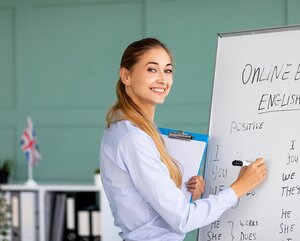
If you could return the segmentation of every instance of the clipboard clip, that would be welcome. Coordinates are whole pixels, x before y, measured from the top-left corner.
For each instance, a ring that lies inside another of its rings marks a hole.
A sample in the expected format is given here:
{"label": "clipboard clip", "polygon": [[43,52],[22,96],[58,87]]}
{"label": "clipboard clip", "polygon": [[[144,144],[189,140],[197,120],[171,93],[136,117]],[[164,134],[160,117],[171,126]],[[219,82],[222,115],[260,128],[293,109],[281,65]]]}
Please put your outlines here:
{"label": "clipboard clip", "polygon": [[187,140],[188,141],[193,139],[193,136],[185,133],[183,131],[180,131],[176,132],[170,132],[168,135],[169,138],[179,139],[183,140]]}

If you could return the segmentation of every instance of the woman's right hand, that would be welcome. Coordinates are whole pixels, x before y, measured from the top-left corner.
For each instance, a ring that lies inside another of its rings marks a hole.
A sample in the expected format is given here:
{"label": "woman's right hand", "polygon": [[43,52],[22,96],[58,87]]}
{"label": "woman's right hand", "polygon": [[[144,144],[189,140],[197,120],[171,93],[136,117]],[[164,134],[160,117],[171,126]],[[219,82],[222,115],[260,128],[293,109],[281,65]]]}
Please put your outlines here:
{"label": "woman's right hand", "polygon": [[239,175],[236,181],[230,186],[235,192],[238,198],[245,194],[249,192],[262,183],[266,178],[266,173],[267,171],[265,161],[263,158],[257,158],[256,161],[249,165],[241,168]]}

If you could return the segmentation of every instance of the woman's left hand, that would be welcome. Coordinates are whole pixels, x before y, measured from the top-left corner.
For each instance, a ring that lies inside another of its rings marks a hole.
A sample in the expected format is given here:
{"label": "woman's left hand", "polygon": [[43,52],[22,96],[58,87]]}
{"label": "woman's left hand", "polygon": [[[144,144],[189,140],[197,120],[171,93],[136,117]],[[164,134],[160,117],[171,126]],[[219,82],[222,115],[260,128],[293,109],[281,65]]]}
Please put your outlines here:
{"label": "woman's left hand", "polygon": [[202,176],[193,176],[186,184],[187,190],[192,193],[192,200],[194,200],[199,199],[204,191],[205,186],[205,182]]}

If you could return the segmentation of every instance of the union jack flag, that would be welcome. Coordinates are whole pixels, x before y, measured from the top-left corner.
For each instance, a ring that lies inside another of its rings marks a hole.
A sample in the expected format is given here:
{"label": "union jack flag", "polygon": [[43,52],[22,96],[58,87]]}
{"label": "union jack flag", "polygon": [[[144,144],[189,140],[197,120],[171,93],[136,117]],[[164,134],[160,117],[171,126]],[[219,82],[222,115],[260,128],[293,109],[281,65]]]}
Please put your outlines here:
{"label": "union jack flag", "polygon": [[29,116],[27,119],[27,126],[24,131],[20,142],[22,151],[25,153],[25,156],[27,160],[31,166],[36,166],[38,163],[42,158],[38,150],[39,150],[39,147],[37,143],[37,139],[34,131],[32,119]]}

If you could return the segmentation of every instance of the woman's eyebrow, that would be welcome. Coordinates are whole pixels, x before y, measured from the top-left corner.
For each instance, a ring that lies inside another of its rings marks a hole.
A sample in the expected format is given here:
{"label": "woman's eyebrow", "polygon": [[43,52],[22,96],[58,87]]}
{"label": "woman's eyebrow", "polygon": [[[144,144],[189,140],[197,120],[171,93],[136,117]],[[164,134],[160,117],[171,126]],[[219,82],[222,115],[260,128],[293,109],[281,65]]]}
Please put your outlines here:
{"label": "woman's eyebrow", "polygon": [[[149,62],[144,66],[146,66],[150,64],[160,65],[156,62],[152,61],[151,61]],[[172,68],[172,64],[171,63],[167,63],[169,64],[166,64],[166,66],[171,66]]]}
{"label": "woman's eyebrow", "polygon": [[151,62],[147,62],[145,66],[150,65],[148,64],[153,64],[158,65],[158,63],[153,61],[149,61]]}

